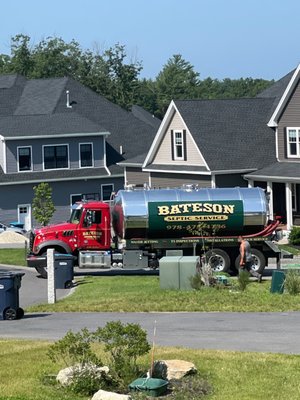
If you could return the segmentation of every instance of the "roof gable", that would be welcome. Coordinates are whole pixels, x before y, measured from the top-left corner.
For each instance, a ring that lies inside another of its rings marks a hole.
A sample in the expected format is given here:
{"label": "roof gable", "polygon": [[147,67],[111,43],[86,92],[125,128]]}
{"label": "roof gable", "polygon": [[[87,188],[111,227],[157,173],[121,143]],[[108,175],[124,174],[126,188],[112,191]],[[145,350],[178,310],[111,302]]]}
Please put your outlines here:
{"label": "roof gable", "polygon": [[163,137],[165,127],[170,123],[175,109],[177,110],[193,138],[210,171],[217,171],[255,169],[275,161],[275,140],[273,131],[267,127],[267,122],[274,99],[270,98],[252,98],[250,99],[218,100],[186,100],[172,101],[167,111],[164,119],[147,156],[143,167],[151,163]]}

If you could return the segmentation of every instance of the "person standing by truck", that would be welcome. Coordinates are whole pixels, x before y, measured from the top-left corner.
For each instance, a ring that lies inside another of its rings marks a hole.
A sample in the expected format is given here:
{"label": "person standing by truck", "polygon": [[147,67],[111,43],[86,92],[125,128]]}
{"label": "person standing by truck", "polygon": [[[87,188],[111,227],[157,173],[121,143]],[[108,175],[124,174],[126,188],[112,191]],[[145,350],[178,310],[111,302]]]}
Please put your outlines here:
{"label": "person standing by truck", "polygon": [[262,274],[259,273],[251,268],[253,259],[252,258],[251,247],[250,243],[241,236],[238,236],[238,241],[240,244],[239,250],[240,254],[240,271],[243,270],[247,270],[250,275],[257,278],[258,282],[261,282],[262,278]]}

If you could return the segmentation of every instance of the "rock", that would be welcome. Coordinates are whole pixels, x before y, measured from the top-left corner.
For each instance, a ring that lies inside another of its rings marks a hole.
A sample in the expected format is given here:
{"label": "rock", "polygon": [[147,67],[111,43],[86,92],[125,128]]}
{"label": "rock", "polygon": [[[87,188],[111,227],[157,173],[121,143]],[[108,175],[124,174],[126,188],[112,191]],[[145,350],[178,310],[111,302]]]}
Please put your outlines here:
{"label": "rock", "polygon": [[89,371],[95,375],[95,377],[99,377],[105,374],[106,376],[109,372],[109,368],[107,366],[99,367],[93,364],[89,363],[90,364],[77,364],[73,366],[60,370],[56,378],[56,379],[60,384],[64,386],[68,386],[72,383],[74,374],[79,374],[86,371]]}
{"label": "rock", "polygon": [[100,390],[94,394],[92,398],[92,400],[131,400],[131,396],[122,394],[118,394],[113,392],[103,391],[105,390]]}
{"label": "rock", "polygon": [[152,377],[157,378],[168,380],[177,380],[187,375],[192,374],[198,371],[193,363],[181,360],[159,360],[154,362]]}

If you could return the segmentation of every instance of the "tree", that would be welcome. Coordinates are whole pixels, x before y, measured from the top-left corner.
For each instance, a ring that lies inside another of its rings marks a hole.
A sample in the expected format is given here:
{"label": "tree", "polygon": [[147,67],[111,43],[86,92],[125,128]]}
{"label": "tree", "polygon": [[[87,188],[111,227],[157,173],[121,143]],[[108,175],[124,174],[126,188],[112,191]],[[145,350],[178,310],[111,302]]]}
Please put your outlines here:
{"label": "tree", "polygon": [[48,183],[43,182],[38,185],[33,187],[34,192],[34,196],[32,204],[33,204],[33,215],[36,220],[44,226],[48,224],[55,211],[55,209],[52,198],[52,189]]}
{"label": "tree", "polygon": [[200,82],[199,79],[199,73],[195,72],[193,66],[182,58],[182,56],[177,54],[170,58],[162,70],[158,75],[156,79],[157,101],[161,118],[166,110],[171,100],[188,99],[193,99],[198,97],[198,90]]}

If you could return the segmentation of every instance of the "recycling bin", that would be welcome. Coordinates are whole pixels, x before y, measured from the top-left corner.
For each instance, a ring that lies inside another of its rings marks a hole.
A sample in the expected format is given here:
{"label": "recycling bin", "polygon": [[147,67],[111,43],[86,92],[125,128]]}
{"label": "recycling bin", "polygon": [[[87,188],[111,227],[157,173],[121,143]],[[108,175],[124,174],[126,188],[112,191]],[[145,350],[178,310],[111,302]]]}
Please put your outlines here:
{"label": "recycling bin", "polygon": [[25,273],[15,272],[11,272],[9,271],[0,273],[0,319],[5,320],[10,320],[21,319],[24,315],[24,310],[19,307],[19,289],[21,286],[21,281]]}
{"label": "recycling bin", "polygon": [[273,293],[277,293],[281,294],[284,292],[284,288],[285,274],[283,271],[273,270],[272,273],[272,278],[270,292]]}
{"label": "recycling bin", "polygon": [[54,258],[55,281],[55,288],[58,289],[64,289],[72,287],[72,282],[74,278],[74,261],[75,257],[69,254],[63,254],[55,253]]}

